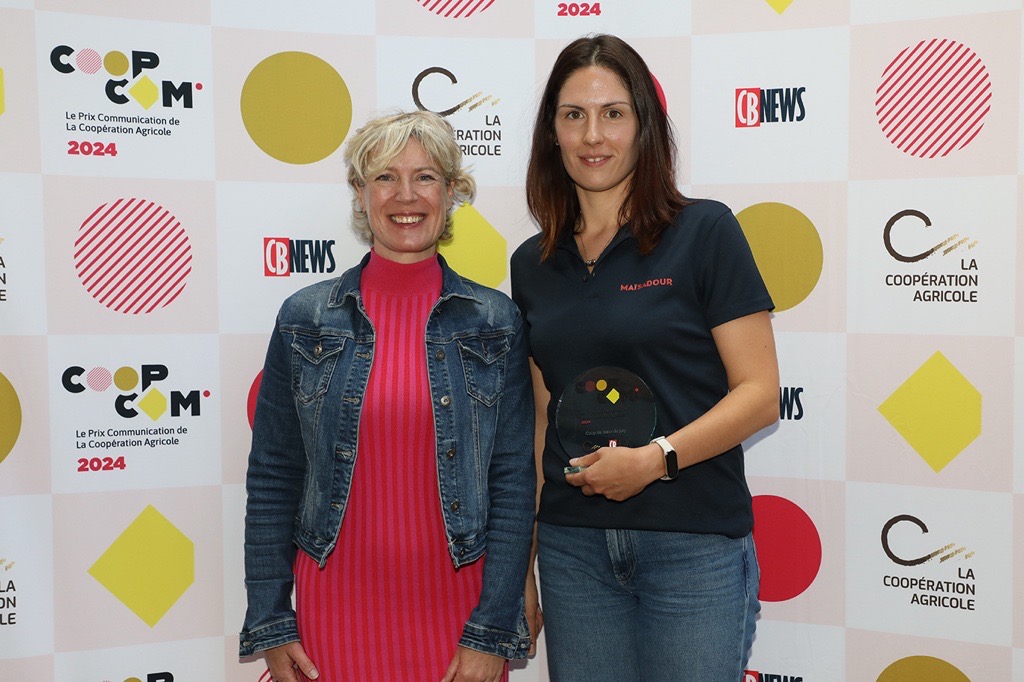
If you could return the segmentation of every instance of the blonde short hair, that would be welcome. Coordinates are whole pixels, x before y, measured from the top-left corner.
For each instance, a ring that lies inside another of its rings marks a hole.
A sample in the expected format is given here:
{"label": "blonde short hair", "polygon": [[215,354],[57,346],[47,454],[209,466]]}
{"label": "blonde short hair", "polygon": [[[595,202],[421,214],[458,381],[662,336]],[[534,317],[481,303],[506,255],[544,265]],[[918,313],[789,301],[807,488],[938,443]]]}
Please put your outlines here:
{"label": "blonde short hair", "polygon": [[446,224],[440,239],[445,240],[452,238],[453,208],[473,199],[477,185],[468,170],[462,167],[462,153],[456,141],[452,126],[439,115],[424,110],[389,114],[372,119],[355,133],[346,146],[344,157],[348,170],[348,181],[355,194],[352,200],[352,228],[361,241],[371,245],[373,238],[366,213],[359,203],[358,190],[366,184],[368,178],[384,170],[404,149],[409,139],[416,138],[433,162],[437,164],[444,176],[446,186],[454,185],[453,203],[448,208]]}

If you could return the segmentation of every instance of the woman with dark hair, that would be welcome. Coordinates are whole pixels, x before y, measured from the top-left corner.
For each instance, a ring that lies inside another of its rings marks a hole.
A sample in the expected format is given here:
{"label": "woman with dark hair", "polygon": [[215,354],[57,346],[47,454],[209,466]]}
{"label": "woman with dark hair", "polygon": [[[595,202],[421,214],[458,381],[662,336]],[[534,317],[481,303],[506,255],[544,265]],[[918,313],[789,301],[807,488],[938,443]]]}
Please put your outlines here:
{"label": "woman with dark hair", "polygon": [[[534,631],[544,624],[552,680],[741,680],[754,632],[759,574],[753,545],[751,497],[744,476],[742,441],[778,420],[778,370],[769,311],[773,305],[739,225],[729,209],[716,201],[686,199],[675,186],[675,148],[670,124],[646,64],[633,48],[615,36],[599,35],[573,41],[557,58],[543,94],[536,121],[527,180],[527,202],[542,231],[519,246],[512,259],[512,292],[525,317],[537,414],[535,442],[539,485],[537,548],[544,611],[541,617],[533,575],[527,581],[528,616]],[[631,371],[650,386],[658,415],[652,441],[617,447],[614,442],[588,453],[560,440],[555,426],[558,397],[577,389],[576,378],[590,368],[611,366]]]}

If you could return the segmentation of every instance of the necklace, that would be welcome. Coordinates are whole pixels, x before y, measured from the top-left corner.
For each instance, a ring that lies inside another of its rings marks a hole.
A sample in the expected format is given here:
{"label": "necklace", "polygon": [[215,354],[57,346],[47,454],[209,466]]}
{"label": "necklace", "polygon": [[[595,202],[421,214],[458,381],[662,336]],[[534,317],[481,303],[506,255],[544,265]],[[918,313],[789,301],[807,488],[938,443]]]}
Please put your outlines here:
{"label": "necklace", "polygon": [[586,267],[591,268],[595,266],[600,257],[618,232],[618,230],[613,230],[610,236],[595,258],[589,258],[586,250],[582,233],[576,233],[575,236],[578,237],[581,254]]}

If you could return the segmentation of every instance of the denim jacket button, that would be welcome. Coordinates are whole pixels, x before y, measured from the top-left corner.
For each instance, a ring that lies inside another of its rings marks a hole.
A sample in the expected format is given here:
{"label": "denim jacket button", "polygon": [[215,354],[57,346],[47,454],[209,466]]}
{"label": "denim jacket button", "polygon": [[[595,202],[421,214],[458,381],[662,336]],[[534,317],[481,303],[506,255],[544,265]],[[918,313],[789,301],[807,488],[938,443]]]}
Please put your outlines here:
{"label": "denim jacket button", "polygon": [[451,503],[450,507],[452,511],[457,511],[461,508],[460,501],[456,500]]}
{"label": "denim jacket button", "polygon": [[455,457],[456,453],[456,448],[452,447],[446,452],[446,456],[450,459]]}
{"label": "denim jacket button", "polygon": [[451,404],[451,400],[449,396],[445,395],[440,398],[440,401],[441,405],[446,407],[450,405]]}
{"label": "denim jacket button", "polygon": [[319,357],[322,353],[323,348],[321,342],[318,341],[317,345],[313,348],[313,353],[315,357]]}
{"label": "denim jacket button", "polygon": [[441,361],[443,361],[446,357],[444,349],[440,349],[436,351],[435,356],[436,360]]}

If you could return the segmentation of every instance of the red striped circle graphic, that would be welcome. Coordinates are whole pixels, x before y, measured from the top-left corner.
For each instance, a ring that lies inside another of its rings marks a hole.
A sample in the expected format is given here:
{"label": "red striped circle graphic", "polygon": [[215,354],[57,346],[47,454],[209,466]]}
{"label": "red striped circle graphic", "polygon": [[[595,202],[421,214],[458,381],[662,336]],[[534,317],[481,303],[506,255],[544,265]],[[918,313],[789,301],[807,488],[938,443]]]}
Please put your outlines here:
{"label": "red striped circle graphic", "polygon": [[887,139],[904,153],[921,158],[943,157],[969,144],[980,133],[989,110],[992,96],[990,76],[984,64],[972,49],[954,40],[932,38],[903,51],[884,68],[875,103],[877,119]]}
{"label": "red striped circle graphic", "polygon": [[99,54],[96,50],[89,48],[85,48],[77,53],[76,58],[76,66],[82,71],[89,74],[93,74],[97,72],[102,64],[102,60]]}
{"label": "red striped circle graphic", "polygon": [[191,272],[192,252],[189,238],[178,220],[166,209],[148,200],[136,198],[122,199],[101,205],[82,223],[75,243],[74,260],[76,272],[82,284],[93,298],[111,310],[125,314],[148,314],[173,302],[181,293]]}
{"label": "red striped circle graphic", "polygon": [[447,18],[465,18],[470,16],[476,12],[481,12],[487,9],[493,4],[494,0],[416,0],[420,5],[428,9],[438,15]]}
{"label": "red striped circle graphic", "polygon": [[86,382],[90,389],[98,392],[102,392],[108,389],[112,384],[112,376],[109,370],[97,367],[92,369],[87,373]]}

